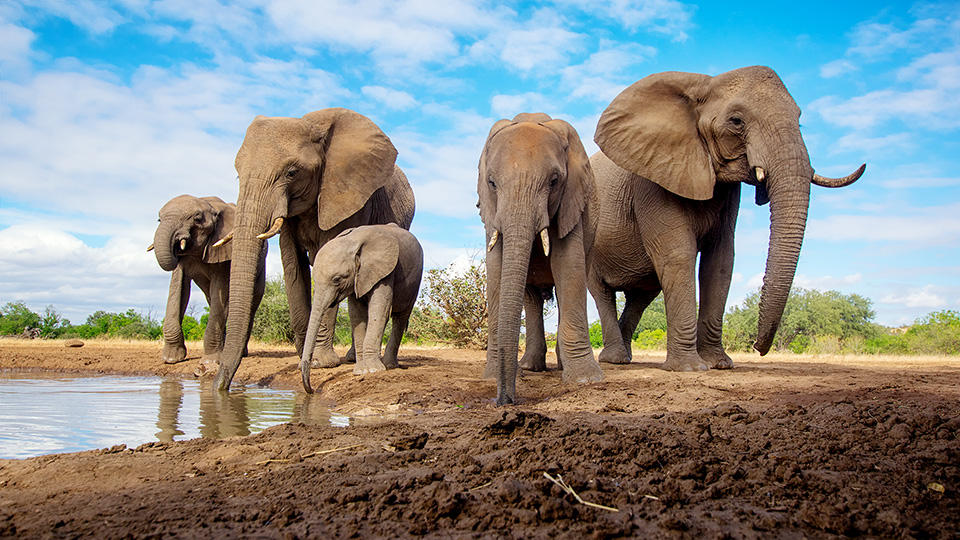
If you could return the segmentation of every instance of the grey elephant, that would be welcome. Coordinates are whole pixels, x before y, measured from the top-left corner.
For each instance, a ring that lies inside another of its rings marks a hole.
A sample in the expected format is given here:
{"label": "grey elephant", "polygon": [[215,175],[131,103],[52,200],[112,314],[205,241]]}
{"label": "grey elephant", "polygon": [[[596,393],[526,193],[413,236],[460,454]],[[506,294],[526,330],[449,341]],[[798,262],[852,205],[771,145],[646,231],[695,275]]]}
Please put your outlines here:
{"label": "grey elephant", "polygon": [[[317,253],[313,269],[314,295],[305,344],[300,364],[304,389],[311,394],[310,369],[315,339],[326,310],[334,310],[344,298],[348,298],[356,357],[355,374],[371,373],[398,367],[397,357],[400,344],[418,295],[422,275],[423,255],[421,246],[412,233],[394,224],[363,226],[347,230],[325,244]],[[391,317],[393,322],[385,353],[381,358],[381,347],[387,321]]]}
{"label": "grey elephant", "polygon": [[[367,117],[344,108],[331,108],[313,112],[299,118],[257,116],[249,127],[235,161],[240,183],[236,226],[232,237],[233,257],[230,279],[232,298],[229,308],[229,325],[215,385],[218,390],[227,390],[239,366],[244,340],[243,329],[247,327],[255,312],[254,290],[257,255],[266,239],[278,234],[291,323],[298,355],[302,354],[310,313],[310,267],[320,247],[346,229],[362,225],[394,223],[407,230],[411,224],[415,208],[413,192],[404,174],[395,163],[397,152],[389,138]],[[320,333],[314,355],[320,366],[336,366],[341,361],[333,349],[332,339],[336,310],[329,310],[320,326]]]}
{"label": "grey elephant", "polygon": [[[667,356],[663,368],[683,371],[733,366],[721,343],[723,315],[733,272],[735,230],[742,182],[756,187],[756,203],[771,205],[770,242],[761,297],[756,350],[765,355],[771,346],[793,281],[805,228],[811,184],[838,188],[858,180],[866,165],[845,178],[829,179],[815,174],[799,129],[800,110],[774,70],[758,66],[739,69],[713,77],[699,74],[671,72],[650,75],[624,90],[601,115],[594,138],[602,151],[590,157],[597,180],[597,207],[592,215],[597,233],[588,258],[590,262],[588,282],[602,322],[604,348],[599,357],[602,362],[621,363],[630,362],[630,338],[645,308],[663,290],[667,317]],[[626,305],[618,322],[614,299],[615,290],[625,291]],[[699,314],[696,292],[699,254]]]}
{"label": "grey elephant", "polygon": [[[485,227],[488,250],[486,258],[488,321],[488,345],[485,378],[497,378],[497,405],[515,403],[518,360],[520,316],[526,291],[555,287],[559,309],[558,354],[562,359],[564,382],[587,382],[603,380],[603,374],[593,354],[588,335],[586,300],[585,232],[582,221],[586,205],[593,192],[593,173],[577,132],[570,124],[541,113],[529,114],[523,113],[510,120],[500,120],[491,128],[479,162],[478,190],[480,215]],[[542,316],[542,295],[537,305],[534,294],[527,294],[528,315]],[[529,342],[542,343],[542,336]]]}
{"label": "grey elephant", "polygon": [[[209,317],[204,336],[204,349],[201,367],[216,362],[223,347],[228,307],[231,245],[220,243],[234,228],[236,206],[217,197],[196,197],[188,195],[181,195],[168,201],[159,212],[159,222],[152,245],[147,250],[153,250],[161,268],[172,273],[162,330],[164,345],[160,356],[165,363],[177,363],[187,359],[181,323],[190,298],[191,282],[196,283],[204,294],[210,309]],[[265,244],[257,256],[253,287],[253,305],[258,306],[263,296],[265,285],[265,262],[267,250]],[[249,337],[249,327],[243,345]]]}

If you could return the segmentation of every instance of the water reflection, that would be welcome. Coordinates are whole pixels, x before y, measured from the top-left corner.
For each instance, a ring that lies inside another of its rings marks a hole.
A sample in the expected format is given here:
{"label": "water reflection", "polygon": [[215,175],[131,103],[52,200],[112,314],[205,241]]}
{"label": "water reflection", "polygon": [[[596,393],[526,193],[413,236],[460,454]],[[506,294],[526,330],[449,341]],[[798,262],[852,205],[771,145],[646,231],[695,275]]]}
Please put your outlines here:
{"label": "water reflection", "polygon": [[118,444],[133,446],[152,441],[172,442],[198,437],[221,438],[248,435],[280,423],[330,424],[341,427],[349,426],[350,418],[330,413],[330,401],[316,395],[254,387],[236,387],[228,394],[212,391],[212,382],[176,378],[104,376],[98,377],[67,377],[57,374],[4,372],[0,372],[0,458],[19,458],[51,453],[101,448]]}

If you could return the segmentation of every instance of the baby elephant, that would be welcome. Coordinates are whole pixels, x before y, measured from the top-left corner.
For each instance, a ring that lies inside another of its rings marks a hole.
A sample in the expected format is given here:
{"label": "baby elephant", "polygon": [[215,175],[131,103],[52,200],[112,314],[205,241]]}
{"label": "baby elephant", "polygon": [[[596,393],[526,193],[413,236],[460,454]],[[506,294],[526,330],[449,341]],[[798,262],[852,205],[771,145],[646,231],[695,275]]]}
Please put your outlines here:
{"label": "baby elephant", "polygon": [[[313,276],[315,289],[308,328],[300,365],[304,390],[313,393],[310,381],[310,366],[317,335],[326,311],[337,307],[344,298],[348,298],[356,358],[355,374],[369,373],[398,367],[397,359],[398,349],[418,295],[422,273],[423,257],[421,245],[410,232],[394,224],[363,226],[347,230],[322,246],[316,254]],[[387,319],[393,316],[393,324],[385,354],[381,359],[381,346]]]}
{"label": "baby elephant", "polygon": [[[162,331],[164,344],[161,358],[166,363],[177,363],[186,359],[186,351],[182,329],[182,320],[189,301],[191,282],[196,283],[206,297],[210,310],[209,318],[204,335],[204,356],[201,367],[218,361],[223,344],[228,305],[230,273],[231,245],[228,241],[234,226],[236,205],[226,203],[217,197],[198,197],[182,195],[172,199],[161,208],[154,242],[147,250],[153,250],[160,267],[172,273]],[[254,293],[254,310],[259,305],[265,286],[266,242],[260,254]]]}

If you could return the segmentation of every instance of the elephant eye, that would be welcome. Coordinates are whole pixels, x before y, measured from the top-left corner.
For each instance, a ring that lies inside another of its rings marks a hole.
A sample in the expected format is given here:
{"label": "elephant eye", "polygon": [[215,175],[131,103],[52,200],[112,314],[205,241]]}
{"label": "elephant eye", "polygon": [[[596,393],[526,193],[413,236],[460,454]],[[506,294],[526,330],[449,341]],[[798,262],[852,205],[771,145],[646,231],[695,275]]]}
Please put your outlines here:
{"label": "elephant eye", "polygon": [[559,175],[555,174],[551,177],[549,184],[551,188],[557,187],[556,186],[558,182],[558,176]]}
{"label": "elephant eye", "polygon": [[488,179],[488,183],[491,187],[492,189],[496,190],[497,187],[495,182],[491,179]]}
{"label": "elephant eye", "polygon": [[298,173],[300,171],[296,168],[291,168],[290,170],[289,168],[285,174],[286,178],[291,179],[295,177]]}
{"label": "elephant eye", "polygon": [[737,127],[741,127],[743,125],[743,121],[740,117],[736,116],[734,116],[730,118],[730,122],[733,126]]}

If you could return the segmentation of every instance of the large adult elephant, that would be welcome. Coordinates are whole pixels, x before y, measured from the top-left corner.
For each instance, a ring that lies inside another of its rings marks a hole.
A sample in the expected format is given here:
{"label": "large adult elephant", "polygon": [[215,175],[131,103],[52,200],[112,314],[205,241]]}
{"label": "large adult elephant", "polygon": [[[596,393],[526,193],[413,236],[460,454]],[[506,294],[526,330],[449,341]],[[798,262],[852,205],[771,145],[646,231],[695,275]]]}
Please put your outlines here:
{"label": "large adult elephant", "polygon": [[[234,229],[236,206],[217,197],[196,197],[189,195],[180,195],[167,202],[159,211],[159,221],[153,242],[147,251],[153,250],[161,269],[172,272],[162,331],[164,344],[160,358],[166,363],[177,363],[186,359],[186,351],[182,329],[182,322],[190,296],[191,282],[196,283],[204,294],[210,309],[209,318],[203,338],[204,349],[201,367],[215,363],[223,347],[228,306],[231,251],[232,245],[219,243]],[[253,307],[259,306],[265,287],[265,261],[267,252],[265,244],[258,259],[254,286]]]}
{"label": "large adult elephant", "polygon": [[[556,286],[559,310],[558,353],[563,361],[563,381],[568,382],[588,382],[602,380],[603,374],[593,354],[588,335],[586,305],[585,233],[582,221],[587,202],[593,193],[593,176],[587,156],[575,129],[566,122],[552,119],[544,113],[531,114],[523,113],[510,120],[500,120],[491,128],[479,162],[478,191],[481,218],[485,226],[488,249],[486,260],[488,313],[489,317],[487,359],[484,377],[498,379],[497,405],[514,403],[518,363],[520,315],[528,286],[539,290]],[[528,318],[542,318],[542,300],[531,310],[528,302]],[[541,321],[541,335],[530,342],[543,343]]]}
{"label": "large adult elephant", "polygon": [[[682,371],[733,367],[721,343],[722,321],[733,269],[735,231],[742,182],[756,186],[756,203],[771,205],[770,242],[761,297],[756,350],[766,355],[774,338],[794,277],[805,228],[811,183],[828,187],[842,187],[858,180],[865,166],[844,179],[826,179],[814,173],[799,127],[800,110],[774,70],[756,65],[715,76],[675,72],[653,74],[628,87],[612,101],[599,120],[595,139],[601,150],[591,158],[597,182],[596,238],[589,257],[589,287],[596,301],[603,330],[604,347],[599,361],[615,363],[630,362],[629,340],[645,307],[663,290],[667,317],[667,358],[663,368]],[[618,322],[613,293],[618,290],[626,291],[626,306]],[[700,297],[699,314],[696,293],[698,252]]]}
{"label": "large adult elephant", "polygon": [[[397,152],[389,138],[367,117],[343,108],[331,108],[312,112],[300,118],[258,116],[249,127],[235,162],[239,177],[238,219],[233,238],[233,260],[230,279],[231,298],[226,341],[215,383],[218,389],[227,390],[240,364],[244,335],[253,319],[253,288],[256,256],[263,242],[279,233],[284,279],[297,351],[301,355],[309,319],[311,295],[310,268],[318,249],[345,229],[363,225],[394,223],[408,230],[415,211],[414,196],[406,177],[395,163]],[[336,365],[341,361],[331,346],[336,310],[330,310],[323,323],[314,356],[322,367]]]}

